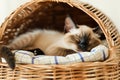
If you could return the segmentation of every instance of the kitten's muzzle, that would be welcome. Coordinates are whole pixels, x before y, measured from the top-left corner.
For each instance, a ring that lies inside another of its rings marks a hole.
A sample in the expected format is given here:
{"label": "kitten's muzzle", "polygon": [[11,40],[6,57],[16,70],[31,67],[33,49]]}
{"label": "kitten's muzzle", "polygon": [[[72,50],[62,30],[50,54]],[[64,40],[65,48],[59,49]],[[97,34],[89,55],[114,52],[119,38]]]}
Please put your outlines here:
{"label": "kitten's muzzle", "polygon": [[81,50],[83,51],[87,51],[88,46],[88,42],[83,39],[82,39],[79,44],[78,44]]}
{"label": "kitten's muzzle", "polygon": [[87,51],[87,49],[85,45],[83,44],[79,44],[79,48],[80,47],[82,51]]}

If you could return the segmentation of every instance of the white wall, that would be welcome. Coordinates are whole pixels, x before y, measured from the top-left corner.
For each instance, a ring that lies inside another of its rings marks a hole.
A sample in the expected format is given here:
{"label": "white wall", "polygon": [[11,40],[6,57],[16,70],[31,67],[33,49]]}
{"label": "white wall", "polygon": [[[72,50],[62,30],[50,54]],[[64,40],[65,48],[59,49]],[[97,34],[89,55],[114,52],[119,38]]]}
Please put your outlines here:
{"label": "white wall", "polygon": [[0,25],[2,23],[7,16],[9,16],[9,14],[15,10],[16,10],[16,8],[20,6],[22,4],[31,0],[0,0]]}
{"label": "white wall", "polygon": [[[120,27],[120,7],[119,9],[120,5],[120,0],[80,0],[86,2],[90,4],[91,4],[99,9],[103,12],[109,17],[111,18],[111,19],[117,27]],[[5,17],[6,17],[19,6],[24,3],[29,1],[31,0],[0,0],[0,24],[4,21]]]}

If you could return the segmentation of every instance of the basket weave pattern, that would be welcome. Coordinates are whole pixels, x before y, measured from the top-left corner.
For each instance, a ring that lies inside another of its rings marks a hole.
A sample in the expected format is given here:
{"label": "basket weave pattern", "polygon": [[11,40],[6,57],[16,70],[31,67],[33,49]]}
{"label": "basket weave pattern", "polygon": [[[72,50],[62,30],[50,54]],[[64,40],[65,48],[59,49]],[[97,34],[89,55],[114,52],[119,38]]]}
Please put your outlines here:
{"label": "basket weave pattern", "polygon": [[[65,12],[59,13],[54,13],[54,11],[60,10],[58,11],[64,10],[59,7],[59,6],[54,8],[54,7],[51,6],[61,5],[64,6],[68,6],[68,8],[65,7],[67,12],[72,12],[70,11],[69,11],[69,7],[73,8],[74,7],[82,11],[88,15],[99,25],[103,32],[106,38],[108,45],[110,54],[109,59],[103,62],[91,62],[79,63],[63,65],[44,65],[22,64],[18,64],[15,70],[13,71],[11,71],[7,64],[1,63],[0,64],[0,80],[20,80],[24,79],[33,80],[41,80],[46,79],[46,80],[50,79],[57,80],[119,80],[120,78],[119,74],[120,72],[119,64],[120,50],[120,42],[119,35],[115,26],[108,17],[99,10],[92,6],[88,4],[84,3],[79,0],[32,0],[32,1],[25,4],[21,6],[10,15],[1,26],[0,29],[0,40],[1,38],[0,44],[2,45],[7,44],[16,36],[20,34],[25,32],[28,29],[34,27],[28,27],[30,26],[34,26],[34,20],[35,22],[39,21],[39,19],[37,17],[38,15],[41,19],[42,23],[46,26],[45,24],[44,15],[46,18],[46,14],[45,16],[44,13],[46,10],[50,13],[49,14],[53,15],[57,14],[60,15]],[[57,16],[52,16],[52,19],[49,15],[48,20],[49,18],[48,25],[54,24],[53,22],[58,19],[59,19],[59,23],[59,24],[58,23],[57,22],[55,26],[60,24],[61,23],[63,24],[63,22],[61,22],[60,21],[62,21],[63,17],[59,17],[55,18]],[[61,27],[55,27],[56,28],[63,30]],[[48,8],[50,7],[51,9],[51,7],[54,9],[50,10]],[[36,25],[38,25],[36,22],[35,26]],[[39,24],[40,27],[42,25],[40,24]],[[62,25],[60,25],[60,26],[64,26]],[[38,13],[40,14],[35,14]],[[73,16],[74,17],[77,15]],[[78,14],[77,17],[79,16]]]}

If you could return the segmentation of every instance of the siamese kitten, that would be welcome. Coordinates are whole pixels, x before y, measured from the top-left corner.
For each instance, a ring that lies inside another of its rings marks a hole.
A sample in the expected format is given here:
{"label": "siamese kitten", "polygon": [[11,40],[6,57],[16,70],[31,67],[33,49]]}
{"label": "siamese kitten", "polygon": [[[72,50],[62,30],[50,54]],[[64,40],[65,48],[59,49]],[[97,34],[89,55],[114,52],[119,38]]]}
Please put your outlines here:
{"label": "siamese kitten", "polygon": [[[101,42],[98,36],[98,35],[93,32],[92,28],[89,27],[85,25],[75,25],[71,18],[68,15],[65,20],[65,28],[67,32],[66,34],[53,30],[40,30],[42,29],[36,30],[31,31],[33,32],[28,32],[24,34],[20,35],[20,36],[15,38],[12,43],[10,43],[7,47],[3,46],[1,49],[1,54],[5,54],[1,56],[4,57],[11,68],[14,69],[15,67],[15,61],[14,56],[10,51],[10,49],[33,49],[38,48],[43,51],[45,55],[58,56],[67,56],[65,55],[70,54],[81,51],[88,51],[94,47],[100,44]],[[77,26],[78,28],[75,27]]]}

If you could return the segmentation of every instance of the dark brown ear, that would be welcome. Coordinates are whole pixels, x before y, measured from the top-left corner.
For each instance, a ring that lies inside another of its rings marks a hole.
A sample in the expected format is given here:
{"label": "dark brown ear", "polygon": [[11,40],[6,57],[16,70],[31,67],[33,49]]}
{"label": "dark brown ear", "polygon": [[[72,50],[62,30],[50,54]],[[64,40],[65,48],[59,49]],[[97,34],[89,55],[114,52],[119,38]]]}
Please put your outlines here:
{"label": "dark brown ear", "polygon": [[65,26],[64,27],[66,32],[68,32],[72,29],[75,28],[75,24],[69,15],[67,15],[65,19]]}
{"label": "dark brown ear", "polygon": [[98,34],[100,39],[103,40],[105,39],[105,36],[103,32],[99,26],[95,26],[97,27],[93,28],[93,31],[97,34]]}

